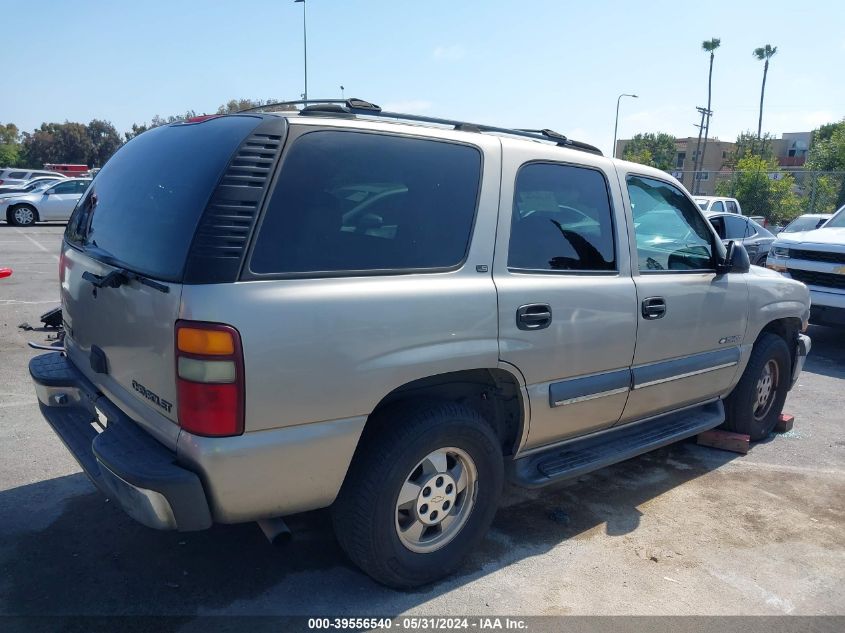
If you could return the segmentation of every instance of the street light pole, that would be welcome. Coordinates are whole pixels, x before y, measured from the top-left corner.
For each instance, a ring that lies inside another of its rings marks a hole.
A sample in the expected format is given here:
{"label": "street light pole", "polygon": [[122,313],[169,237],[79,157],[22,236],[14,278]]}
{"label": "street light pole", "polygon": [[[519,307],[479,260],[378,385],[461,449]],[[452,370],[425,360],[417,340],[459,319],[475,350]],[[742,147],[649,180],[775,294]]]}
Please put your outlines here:
{"label": "street light pole", "polygon": [[622,97],[627,97],[638,98],[638,95],[632,94],[623,93],[618,96],[617,100],[616,115],[614,131],[613,145],[612,150],[612,154],[615,159],[616,156],[616,146],[618,127],[618,123],[620,103]]}
{"label": "street light pole", "polygon": [[306,11],[306,4],[305,0],[294,0],[295,3],[303,3],[303,39],[304,61],[304,91],[303,96],[304,100],[308,100],[308,95],[307,58],[307,34]]}

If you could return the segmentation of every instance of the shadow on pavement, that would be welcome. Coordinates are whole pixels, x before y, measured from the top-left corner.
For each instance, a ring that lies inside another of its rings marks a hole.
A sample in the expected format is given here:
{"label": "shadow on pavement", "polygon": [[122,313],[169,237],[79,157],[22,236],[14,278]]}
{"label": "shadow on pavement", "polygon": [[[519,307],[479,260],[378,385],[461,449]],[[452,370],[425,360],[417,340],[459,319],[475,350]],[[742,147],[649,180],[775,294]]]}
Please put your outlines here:
{"label": "shadow on pavement", "polygon": [[304,615],[329,612],[339,615],[395,615],[528,556],[540,555],[568,539],[587,538],[586,532],[603,526],[609,536],[623,535],[638,529],[647,502],[732,460],[735,454],[698,448],[687,441],[539,492],[508,488],[491,531],[479,549],[470,555],[457,575],[415,592],[398,592],[377,585],[348,562],[333,537],[327,510],[291,516],[288,521],[295,537],[291,544],[281,549],[270,546],[256,524],[218,525],[207,531],[192,533],[160,532],[143,527],[126,516],[116,504],[107,502],[80,473],[0,492],[0,525],[8,526],[0,536],[0,614],[25,616],[48,615],[136,615],[271,614]]}
{"label": "shadow on pavement", "polygon": [[845,378],[845,329],[820,326],[810,326],[808,334],[812,340],[812,348],[805,364],[804,371],[835,378]]}

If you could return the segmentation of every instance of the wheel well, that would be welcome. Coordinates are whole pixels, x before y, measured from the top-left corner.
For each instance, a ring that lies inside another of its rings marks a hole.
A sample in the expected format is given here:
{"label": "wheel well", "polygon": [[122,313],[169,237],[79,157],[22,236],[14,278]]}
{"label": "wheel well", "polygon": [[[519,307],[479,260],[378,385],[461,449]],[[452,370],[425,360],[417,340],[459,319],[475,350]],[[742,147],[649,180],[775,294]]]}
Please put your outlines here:
{"label": "wheel well", "polygon": [[772,333],[782,338],[786,343],[790,351],[790,356],[794,364],[796,349],[796,341],[801,328],[801,319],[793,317],[789,317],[776,320],[770,322],[763,328],[758,336],[758,340],[763,333]]}
{"label": "wheel well", "polygon": [[377,413],[385,407],[403,400],[426,398],[451,401],[473,408],[478,411],[491,426],[498,437],[504,455],[510,455],[514,453],[522,433],[524,421],[522,396],[518,382],[513,375],[503,369],[476,369],[448,373],[428,377],[410,382],[395,389],[382,399],[368,418],[367,425],[375,418]]}

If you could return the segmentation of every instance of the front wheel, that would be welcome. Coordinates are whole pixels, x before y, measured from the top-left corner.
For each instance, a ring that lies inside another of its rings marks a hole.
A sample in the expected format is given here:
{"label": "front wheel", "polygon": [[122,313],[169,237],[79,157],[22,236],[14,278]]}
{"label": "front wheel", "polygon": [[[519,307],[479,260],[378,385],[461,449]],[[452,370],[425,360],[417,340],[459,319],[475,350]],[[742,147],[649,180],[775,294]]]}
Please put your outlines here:
{"label": "front wheel", "polygon": [[772,333],[763,333],[755,344],[747,366],[738,384],[725,402],[726,408],[726,418],[725,429],[749,435],[752,440],[756,441],[765,438],[774,428],[782,411],[791,381],[791,357],[789,349],[783,338]]}
{"label": "front wheel", "polygon": [[452,403],[420,402],[390,407],[369,423],[332,511],[334,528],[339,542],[352,561],[378,582],[396,588],[410,588],[432,582],[454,571],[466,554],[483,538],[496,511],[503,481],[503,464],[500,444],[488,423],[473,409]]}
{"label": "front wheel", "polygon": [[26,205],[21,205],[8,210],[7,219],[11,225],[18,226],[30,226],[34,224],[37,218],[35,209]]}

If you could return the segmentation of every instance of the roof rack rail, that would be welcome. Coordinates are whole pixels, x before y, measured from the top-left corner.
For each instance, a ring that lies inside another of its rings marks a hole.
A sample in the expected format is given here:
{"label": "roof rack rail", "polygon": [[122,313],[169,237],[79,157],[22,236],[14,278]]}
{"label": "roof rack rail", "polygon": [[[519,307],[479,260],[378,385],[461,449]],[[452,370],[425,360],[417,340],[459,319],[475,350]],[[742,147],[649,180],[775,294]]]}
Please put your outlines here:
{"label": "roof rack rail", "polygon": [[271,107],[303,105],[301,114],[309,115],[330,114],[343,114],[380,117],[407,121],[436,124],[451,127],[456,130],[483,133],[501,134],[554,142],[557,146],[566,147],[599,155],[604,155],[598,148],[589,144],[572,140],[561,134],[549,129],[515,129],[471,123],[463,121],[426,116],[383,111],[378,105],[356,98],[343,100],[331,99],[317,99],[280,102],[246,109],[239,112],[256,111]]}

